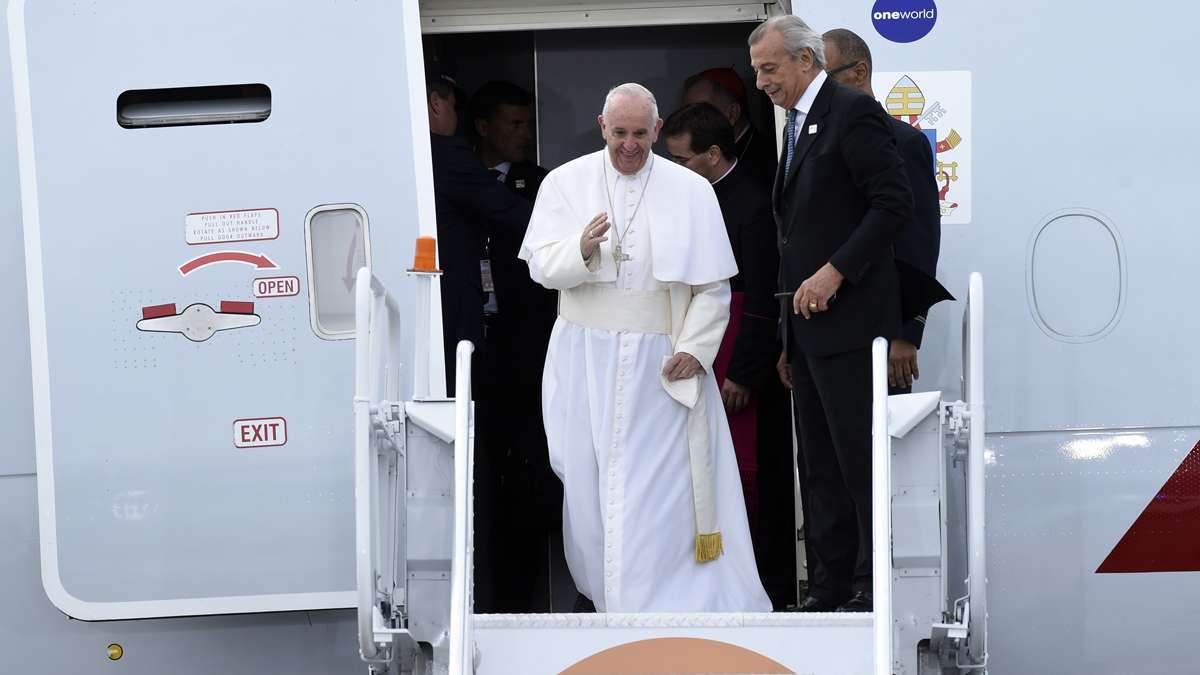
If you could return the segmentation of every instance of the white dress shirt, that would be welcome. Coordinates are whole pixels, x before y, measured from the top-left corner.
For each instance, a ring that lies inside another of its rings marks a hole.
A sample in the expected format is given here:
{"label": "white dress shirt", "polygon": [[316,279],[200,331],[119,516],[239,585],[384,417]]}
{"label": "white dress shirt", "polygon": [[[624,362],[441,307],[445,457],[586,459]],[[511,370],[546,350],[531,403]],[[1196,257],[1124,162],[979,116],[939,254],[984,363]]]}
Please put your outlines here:
{"label": "white dress shirt", "polygon": [[511,169],[512,164],[508,160],[489,168],[493,171],[499,172],[497,179],[500,183],[505,183],[507,175]]}
{"label": "white dress shirt", "polygon": [[827,74],[824,70],[820,70],[817,75],[809,85],[793,107],[797,111],[796,122],[796,138],[797,140],[805,133],[804,126],[807,115],[810,111],[816,97],[827,78]]}

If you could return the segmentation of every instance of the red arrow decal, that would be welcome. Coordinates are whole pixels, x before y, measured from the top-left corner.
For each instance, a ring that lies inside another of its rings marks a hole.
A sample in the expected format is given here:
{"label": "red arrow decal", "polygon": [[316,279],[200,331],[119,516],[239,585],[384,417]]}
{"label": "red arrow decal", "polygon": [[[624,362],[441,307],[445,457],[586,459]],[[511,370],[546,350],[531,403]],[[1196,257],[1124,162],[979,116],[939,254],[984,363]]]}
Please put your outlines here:
{"label": "red arrow decal", "polygon": [[1096,571],[1098,573],[1122,573],[1200,571],[1200,546],[1195,545],[1200,538],[1200,443],[1196,444],[1172,475],[1149,503]]}
{"label": "red arrow decal", "polygon": [[189,261],[179,267],[180,274],[184,276],[202,267],[213,264],[225,262],[236,262],[250,264],[259,269],[274,269],[279,267],[264,255],[237,251],[221,251],[200,256]]}

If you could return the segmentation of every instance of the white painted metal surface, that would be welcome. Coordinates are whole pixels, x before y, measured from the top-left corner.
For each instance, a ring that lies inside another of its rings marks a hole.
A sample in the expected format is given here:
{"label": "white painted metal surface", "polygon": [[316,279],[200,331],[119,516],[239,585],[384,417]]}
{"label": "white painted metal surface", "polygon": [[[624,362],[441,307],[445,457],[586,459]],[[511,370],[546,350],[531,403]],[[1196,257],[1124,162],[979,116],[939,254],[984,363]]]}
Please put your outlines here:
{"label": "white painted metal surface", "polygon": [[927,392],[889,396],[888,402],[889,423],[889,434],[894,438],[902,438],[930,414],[937,411],[942,402],[941,392]]}
{"label": "white painted metal surface", "polygon": [[444,33],[543,30],[716,23],[758,21],[766,18],[778,2],[747,2],[660,0],[649,7],[645,2],[626,0],[606,0],[594,3],[543,2],[528,0],[501,4],[471,0],[421,0],[422,32],[429,33]]}
{"label": "white painted metal surface", "polygon": [[365,267],[358,270],[355,292],[355,443],[354,447],[357,605],[360,655],[369,662],[388,662],[394,658],[393,648],[398,638],[408,636],[381,629],[394,617],[381,615],[381,606],[397,614],[407,608],[406,553],[406,493],[404,408],[399,402],[401,362],[399,307],[380,281]]}
{"label": "white painted metal surface", "polygon": [[892,603],[892,575],[891,524],[892,520],[891,439],[888,423],[888,395],[887,374],[888,342],[883,338],[876,338],[872,344],[872,497],[873,587],[874,619],[873,634],[874,672],[878,675],[891,675],[893,662]]}
{"label": "white painted metal surface", "polygon": [[984,380],[984,291],[982,274],[974,273],[970,275],[967,308],[964,317],[964,387],[969,417],[969,441],[967,469],[968,558],[970,607],[968,649],[972,664],[987,667],[987,621],[986,508],[985,469],[987,459],[985,443],[986,411]]}
{"label": "white painted metal surface", "polygon": [[[458,408],[470,409],[470,344],[461,347],[459,380],[466,379],[459,400],[425,399],[398,403],[405,370],[400,350],[401,318],[398,304],[379,278],[363,267],[358,274],[356,293],[356,344],[355,439],[357,561],[359,650],[375,674],[431,666],[444,670],[450,657],[453,551],[456,532],[469,532],[470,523],[455,529],[456,494],[470,499],[469,483],[458,482],[451,466],[456,463],[451,447],[471,440],[470,419],[459,424]],[[418,640],[433,652],[431,662],[417,646]],[[469,567],[459,573],[466,588],[470,584]],[[420,364],[423,355],[417,352],[414,360]],[[459,448],[460,454],[470,459],[467,450]]]}
{"label": "white painted metal surface", "polygon": [[479,646],[479,675],[508,675],[512,673],[557,673],[600,652],[641,641],[665,638],[689,638],[715,641],[748,649],[778,663],[793,672],[826,675],[862,675],[873,672],[871,643],[874,622],[870,614],[815,613],[641,614],[579,614],[476,615],[474,619],[475,638]]}
{"label": "white painted metal surface", "polygon": [[456,387],[454,459],[454,527],[449,644],[449,673],[468,673],[474,670],[476,648],[473,630],[472,566],[473,556],[473,504],[472,495],[473,475],[474,409],[471,400],[471,358],[474,348],[470,341],[459,342],[456,353]]}
{"label": "white painted metal surface", "polygon": [[[893,672],[899,675],[916,675],[921,672],[921,641],[930,639],[933,625],[944,622],[944,613],[948,608],[946,583],[948,562],[946,483],[947,449],[942,429],[939,392],[889,396],[889,422],[892,427],[909,427],[903,436],[892,435],[892,521],[891,544],[892,548]],[[918,421],[898,419],[901,415],[925,412]]]}
{"label": "white painted metal surface", "polygon": [[420,272],[410,272],[410,277],[416,280],[416,308],[415,315],[418,319],[418,325],[427,326],[428,330],[418,331],[415,340],[416,344],[413,363],[413,400],[442,399],[446,396],[446,378],[440,303],[440,273]]}
{"label": "white painted metal surface", "polygon": [[[254,299],[252,286],[260,267],[305,276],[304,215],[313,206],[346,198],[392,226],[372,235],[374,243],[401,256],[416,235],[416,173],[411,145],[419,134],[427,145],[423,92],[412,106],[391,72],[405,72],[402,7],[382,2],[313,6],[300,13],[285,3],[178,5],[144,2],[89,5],[13,1],[8,26],[19,153],[39,471],[43,582],[52,603],[78,619],[111,619],[349,607],[354,603],[353,475],[346,453],[352,442],[343,407],[351,388],[351,345],[320,340],[308,327],[305,296]],[[123,90],[268,81],[275,96],[272,117],[258,123],[128,129],[118,125],[115,102]],[[278,236],[226,251],[223,241],[188,242],[188,215],[249,208],[278,209]],[[149,309],[225,302],[244,310],[231,325],[188,323],[185,335],[137,330]],[[288,431],[261,441],[235,442],[231,430],[242,421],[273,419]],[[223,256],[252,251],[259,263],[196,266],[198,246]],[[391,122],[380,128],[341,123],[377,115]],[[212,24],[225,11],[239,18],[235,26]],[[394,266],[380,275],[398,280],[403,272]],[[325,54],[311,48],[316,43],[339,46]],[[405,314],[412,297],[399,298]]]}

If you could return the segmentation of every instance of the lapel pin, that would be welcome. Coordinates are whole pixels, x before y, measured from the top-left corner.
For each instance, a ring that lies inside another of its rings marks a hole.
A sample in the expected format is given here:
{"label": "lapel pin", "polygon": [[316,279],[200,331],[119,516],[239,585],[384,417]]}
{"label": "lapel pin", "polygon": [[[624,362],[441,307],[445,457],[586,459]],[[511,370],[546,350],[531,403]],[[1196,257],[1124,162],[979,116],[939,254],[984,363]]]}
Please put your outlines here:
{"label": "lapel pin", "polygon": [[818,129],[818,127],[816,124],[812,124],[808,126],[808,131],[806,132],[810,135],[816,134]]}
{"label": "lapel pin", "polygon": [[514,187],[517,189],[524,189],[526,184],[525,179],[518,179],[514,181]]}

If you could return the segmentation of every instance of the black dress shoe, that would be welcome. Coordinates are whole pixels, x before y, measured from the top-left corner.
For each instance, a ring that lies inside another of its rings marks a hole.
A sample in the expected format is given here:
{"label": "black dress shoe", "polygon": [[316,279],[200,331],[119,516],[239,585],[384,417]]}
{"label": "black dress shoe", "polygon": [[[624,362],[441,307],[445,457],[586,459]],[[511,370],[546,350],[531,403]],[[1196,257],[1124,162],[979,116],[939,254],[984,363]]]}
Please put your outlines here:
{"label": "black dress shoe", "polygon": [[871,592],[863,591],[859,591],[848,601],[837,608],[836,612],[873,612],[873,598]]}
{"label": "black dress shoe", "polygon": [[793,608],[789,608],[789,612],[833,612],[838,610],[838,604],[825,601],[809,594],[799,605]]}

